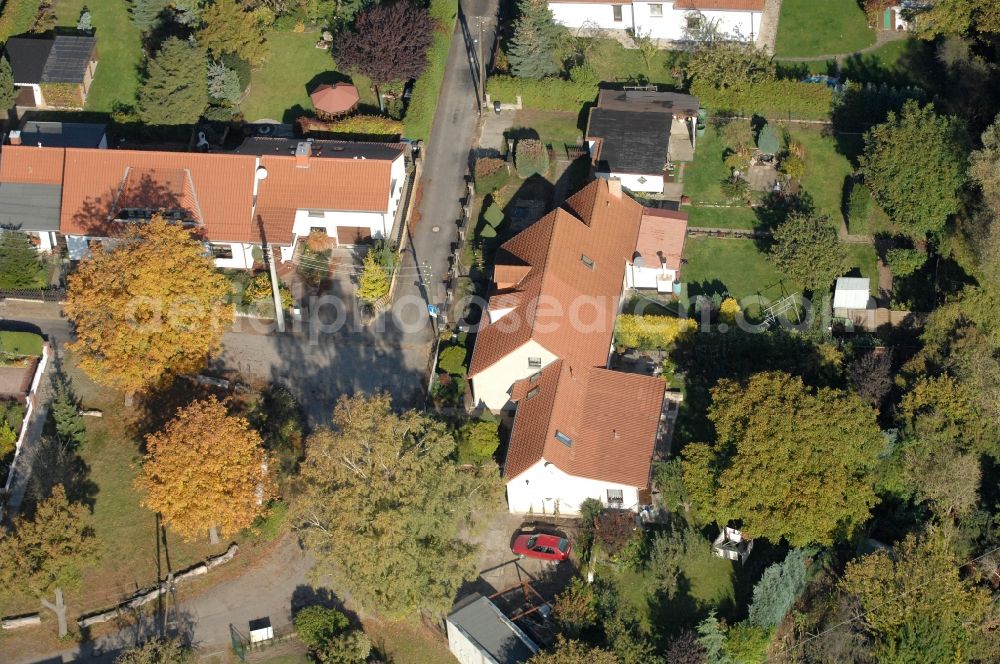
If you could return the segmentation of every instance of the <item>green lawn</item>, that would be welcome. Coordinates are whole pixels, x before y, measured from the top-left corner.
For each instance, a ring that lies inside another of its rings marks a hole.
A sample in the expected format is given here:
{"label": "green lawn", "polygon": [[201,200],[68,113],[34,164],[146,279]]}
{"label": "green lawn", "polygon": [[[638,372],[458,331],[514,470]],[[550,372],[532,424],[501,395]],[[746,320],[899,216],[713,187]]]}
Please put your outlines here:
{"label": "green lawn", "polygon": [[0,353],[5,353],[13,355],[42,356],[43,339],[37,334],[26,332],[0,331]]}
{"label": "green lawn", "polygon": [[784,278],[784,287],[788,293],[802,291],[801,286],[788,280],[771,262],[767,254],[759,249],[755,241],[744,239],[730,239],[699,237],[688,237],[685,244],[684,257],[688,262],[682,269],[682,280],[688,284],[688,292],[691,297],[701,294],[719,293],[726,291],[739,299],[758,292],[774,300],[782,293],[778,283]]}
{"label": "green lawn", "polygon": [[544,144],[553,144],[554,148],[565,144],[576,145],[583,134],[578,126],[578,116],[572,113],[522,110],[516,113],[513,121],[512,128],[528,128],[535,131]]}
{"label": "green lawn", "polygon": [[875,42],[875,33],[868,27],[864,13],[855,0],[784,0],[781,10],[775,52],[778,57],[804,57],[829,54],[850,53],[869,46]]}
{"label": "green lawn", "polygon": [[55,7],[59,25],[65,27],[75,27],[83,6],[87,6],[91,13],[98,43],[99,60],[95,77],[88,94],[86,105],[87,111],[110,112],[115,103],[134,104],[139,82],[139,72],[143,59],[141,36],[140,32],[129,19],[127,3],[120,0],[58,0]]}
{"label": "green lawn", "polygon": [[710,121],[703,135],[697,137],[694,161],[683,166],[683,174],[684,194],[690,197],[693,204],[704,203],[715,204],[727,202],[722,192],[721,182],[730,176],[730,170],[725,164],[723,160],[726,147],[719,132]]}
{"label": "green lawn", "polygon": [[626,49],[616,39],[594,39],[580,40],[581,46],[586,63],[593,67],[600,81],[615,82],[637,82],[643,80],[658,84],[673,85],[677,83],[670,72],[680,56],[678,51],[660,49],[654,52],[647,63],[638,49]]}
{"label": "green lawn", "polygon": [[[313,110],[308,94],[319,84],[350,80],[348,76],[338,73],[335,69],[335,64],[329,51],[315,48],[319,33],[299,32],[270,32],[267,37],[271,47],[271,56],[265,66],[252,72],[250,94],[240,106],[248,122],[267,118],[290,123],[302,115],[312,114]],[[356,76],[354,82],[361,96],[361,104],[378,107],[369,80]]]}
{"label": "green lawn", "polygon": [[847,249],[848,259],[848,268],[847,273],[856,275],[856,271],[860,272],[860,276],[866,278],[870,279],[870,289],[873,294],[877,292],[878,286],[877,256],[874,246],[867,244],[861,244],[851,243],[845,245]]}
{"label": "green lawn", "polygon": [[683,208],[689,215],[688,223],[690,227],[752,229],[759,225],[758,219],[752,208],[744,207],[725,207],[721,208],[711,207],[699,207],[693,206]]}
{"label": "green lawn", "polygon": [[837,151],[837,144],[832,137],[825,136],[818,130],[793,126],[790,132],[792,138],[801,142],[805,148],[806,173],[801,182],[802,187],[812,198],[817,212],[830,216],[835,227],[839,228],[842,218],[842,199],[845,180],[854,170],[849,158]]}

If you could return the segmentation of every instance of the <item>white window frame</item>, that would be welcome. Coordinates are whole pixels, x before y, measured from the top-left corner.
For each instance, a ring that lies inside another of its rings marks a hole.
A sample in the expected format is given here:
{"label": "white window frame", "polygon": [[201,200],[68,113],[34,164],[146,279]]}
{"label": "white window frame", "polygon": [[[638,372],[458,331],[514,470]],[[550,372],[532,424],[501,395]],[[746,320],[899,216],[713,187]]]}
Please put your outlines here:
{"label": "white window frame", "polygon": [[624,494],[622,489],[606,489],[607,504],[612,505],[624,505]]}
{"label": "white window frame", "polygon": [[612,5],[613,17],[613,22],[618,23],[623,22],[623,6],[618,4]]}
{"label": "white window frame", "polygon": [[664,16],[662,3],[649,3],[649,16],[652,18],[661,18]]}

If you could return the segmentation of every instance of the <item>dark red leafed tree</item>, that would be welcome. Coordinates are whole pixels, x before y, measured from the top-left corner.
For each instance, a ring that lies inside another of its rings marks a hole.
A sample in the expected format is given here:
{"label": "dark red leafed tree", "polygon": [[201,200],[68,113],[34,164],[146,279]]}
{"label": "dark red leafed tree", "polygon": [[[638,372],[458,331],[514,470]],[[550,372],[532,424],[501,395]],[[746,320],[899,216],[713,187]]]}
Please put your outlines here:
{"label": "dark red leafed tree", "polygon": [[335,60],[342,69],[355,70],[371,79],[374,84],[384,84],[418,77],[427,64],[426,53],[432,39],[434,23],[427,10],[410,2],[398,1],[371,6],[358,14],[351,29],[338,37],[333,50]]}

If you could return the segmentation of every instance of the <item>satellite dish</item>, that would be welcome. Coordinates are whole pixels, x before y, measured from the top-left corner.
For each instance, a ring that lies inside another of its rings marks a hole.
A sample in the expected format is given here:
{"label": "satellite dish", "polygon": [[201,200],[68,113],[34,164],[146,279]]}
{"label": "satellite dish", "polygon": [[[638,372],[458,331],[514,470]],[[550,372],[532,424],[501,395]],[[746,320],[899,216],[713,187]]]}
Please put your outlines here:
{"label": "satellite dish", "polygon": [[263,166],[261,166],[256,169],[256,176],[257,180],[263,181],[267,178],[268,174],[267,169]]}

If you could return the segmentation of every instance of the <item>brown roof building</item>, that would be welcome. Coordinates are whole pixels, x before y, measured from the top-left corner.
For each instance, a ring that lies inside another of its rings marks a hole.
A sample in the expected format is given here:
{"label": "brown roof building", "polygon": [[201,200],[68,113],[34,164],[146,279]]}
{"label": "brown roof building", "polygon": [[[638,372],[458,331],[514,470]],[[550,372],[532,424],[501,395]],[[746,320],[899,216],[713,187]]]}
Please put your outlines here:
{"label": "brown roof building", "polygon": [[[560,510],[573,513],[585,497],[597,497],[630,506],[637,504],[639,491],[648,487],[651,460],[659,430],[665,385],[659,378],[606,370],[629,262],[635,254],[644,218],[660,219],[624,194],[616,181],[596,180],[501,247],[494,272],[494,288],[477,335],[469,373],[475,398],[495,410],[515,402],[516,411],[504,469],[510,508],[513,512]],[[647,230],[647,250],[671,253],[666,243],[656,250],[657,234]]]}

